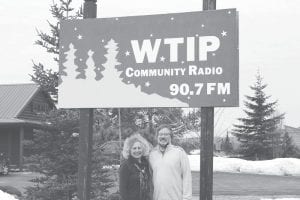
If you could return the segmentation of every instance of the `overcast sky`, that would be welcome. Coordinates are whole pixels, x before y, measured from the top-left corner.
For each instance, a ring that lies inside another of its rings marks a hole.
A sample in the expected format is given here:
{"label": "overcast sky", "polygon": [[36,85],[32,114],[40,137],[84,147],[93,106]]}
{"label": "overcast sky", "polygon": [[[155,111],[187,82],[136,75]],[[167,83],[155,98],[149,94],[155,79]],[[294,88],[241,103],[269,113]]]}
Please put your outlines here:
{"label": "overcast sky", "polygon": [[[300,28],[299,24],[300,18],[300,0],[217,0],[217,9],[235,8],[239,11],[240,33],[240,93],[241,99],[240,103],[241,107],[237,108],[216,109],[215,121],[219,123],[216,128],[216,135],[224,134],[226,129],[234,122],[237,117],[243,116],[241,111],[243,107],[244,94],[252,94],[249,88],[254,82],[257,69],[259,69],[264,78],[264,82],[269,85],[265,90],[267,94],[272,95],[272,100],[278,100],[278,111],[286,113],[285,118],[285,124],[296,127],[300,127],[300,96],[299,92],[300,82]],[[0,84],[7,83],[23,83],[30,82],[30,78],[28,74],[32,74],[32,60],[36,62],[41,62],[57,71],[57,68],[50,55],[44,52],[45,49],[32,45],[37,38],[36,33],[36,28],[48,31],[48,26],[46,20],[50,18],[49,8],[51,4],[52,0],[9,1],[5,0],[0,0],[0,23],[1,27],[0,36],[0,49],[1,61]],[[109,17],[166,13],[197,11],[202,10],[202,0],[150,0],[98,0],[98,17]],[[74,5],[79,6],[83,0],[74,0]]]}

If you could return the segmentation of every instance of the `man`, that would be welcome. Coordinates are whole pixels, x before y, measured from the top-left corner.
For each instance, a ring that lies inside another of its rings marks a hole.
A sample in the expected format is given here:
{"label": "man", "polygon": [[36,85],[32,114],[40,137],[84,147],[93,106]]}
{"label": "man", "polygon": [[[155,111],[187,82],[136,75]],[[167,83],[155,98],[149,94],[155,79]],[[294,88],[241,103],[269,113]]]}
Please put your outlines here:
{"label": "man", "polygon": [[156,129],[156,137],[158,144],[152,151],[149,156],[150,164],[152,168],[153,172],[153,181],[154,189],[153,200],[192,200],[192,189],[191,174],[188,157],[184,150],[180,147],[171,144],[172,131],[170,126],[166,125],[162,125]]}

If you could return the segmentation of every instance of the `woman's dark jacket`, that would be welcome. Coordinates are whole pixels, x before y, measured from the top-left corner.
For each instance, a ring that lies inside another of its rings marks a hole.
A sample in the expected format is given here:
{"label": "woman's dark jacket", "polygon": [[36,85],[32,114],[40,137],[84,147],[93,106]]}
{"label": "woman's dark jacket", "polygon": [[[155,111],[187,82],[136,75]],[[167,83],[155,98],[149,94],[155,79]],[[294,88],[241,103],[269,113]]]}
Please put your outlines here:
{"label": "woman's dark jacket", "polygon": [[135,158],[134,158],[130,156],[130,157],[121,164],[119,173],[120,181],[119,187],[122,200],[152,200],[152,193],[153,189],[152,184],[152,173],[150,168],[149,163],[146,158],[142,157],[141,162],[140,164]]}

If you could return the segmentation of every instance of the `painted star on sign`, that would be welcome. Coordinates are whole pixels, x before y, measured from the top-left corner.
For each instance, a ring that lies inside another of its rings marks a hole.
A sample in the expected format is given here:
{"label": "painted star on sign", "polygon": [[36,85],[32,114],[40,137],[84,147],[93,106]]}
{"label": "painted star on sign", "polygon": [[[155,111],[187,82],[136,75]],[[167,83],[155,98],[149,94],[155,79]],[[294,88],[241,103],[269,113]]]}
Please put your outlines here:
{"label": "painted star on sign", "polygon": [[78,35],[78,37],[77,37],[79,40],[82,39],[82,35]]}
{"label": "painted star on sign", "polygon": [[149,87],[151,85],[149,81],[148,80],[145,84],[146,87]]}
{"label": "painted star on sign", "polygon": [[223,30],[222,34],[221,32],[222,37],[223,37],[227,36],[227,32],[226,32]]}
{"label": "painted star on sign", "polygon": [[160,59],[161,62],[164,62],[166,58],[163,56],[161,56]]}
{"label": "painted star on sign", "polygon": [[130,56],[130,52],[128,51],[126,51],[125,54],[126,56]]}

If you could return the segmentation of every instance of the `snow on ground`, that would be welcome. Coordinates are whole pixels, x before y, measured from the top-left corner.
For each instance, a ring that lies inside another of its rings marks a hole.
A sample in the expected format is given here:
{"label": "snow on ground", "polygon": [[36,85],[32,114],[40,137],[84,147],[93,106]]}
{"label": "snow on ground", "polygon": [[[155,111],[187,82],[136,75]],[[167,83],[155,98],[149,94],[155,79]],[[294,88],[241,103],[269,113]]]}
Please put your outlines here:
{"label": "snow on ground", "polygon": [[0,190],[0,199],[3,200],[19,200],[17,199],[13,196]]}
{"label": "snow on ground", "polygon": [[[278,158],[273,160],[257,161],[249,161],[241,159],[236,158],[214,157],[214,171],[217,172],[243,173],[253,174],[276,175],[283,175],[300,176],[300,159],[292,158]],[[200,155],[189,155],[190,166],[192,171],[200,171]]]}

